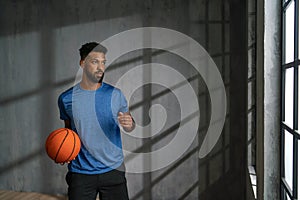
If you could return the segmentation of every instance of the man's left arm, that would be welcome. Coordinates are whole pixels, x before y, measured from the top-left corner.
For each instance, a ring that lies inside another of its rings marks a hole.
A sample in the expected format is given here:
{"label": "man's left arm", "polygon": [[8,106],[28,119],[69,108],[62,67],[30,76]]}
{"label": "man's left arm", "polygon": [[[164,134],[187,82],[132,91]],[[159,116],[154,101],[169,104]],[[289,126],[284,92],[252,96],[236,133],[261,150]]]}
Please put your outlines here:
{"label": "man's left arm", "polygon": [[126,113],[119,112],[118,115],[118,119],[119,123],[123,128],[126,132],[130,132],[134,130],[135,126],[135,122],[132,116],[131,116],[130,112],[124,112]]}

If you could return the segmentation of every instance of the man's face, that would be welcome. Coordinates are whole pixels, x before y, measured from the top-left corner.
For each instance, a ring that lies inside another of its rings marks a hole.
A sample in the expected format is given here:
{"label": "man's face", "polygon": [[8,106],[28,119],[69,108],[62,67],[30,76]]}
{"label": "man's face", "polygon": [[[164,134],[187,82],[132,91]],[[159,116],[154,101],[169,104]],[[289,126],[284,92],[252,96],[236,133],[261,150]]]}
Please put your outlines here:
{"label": "man's face", "polygon": [[95,83],[101,82],[102,79],[104,75],[106,59],[105,56],[105,54],[100,52],[90,52],[86,58],[82,61],[81,60],[81,65],[83,69],[83,71],[86,75],[87,78],[91,81]]}

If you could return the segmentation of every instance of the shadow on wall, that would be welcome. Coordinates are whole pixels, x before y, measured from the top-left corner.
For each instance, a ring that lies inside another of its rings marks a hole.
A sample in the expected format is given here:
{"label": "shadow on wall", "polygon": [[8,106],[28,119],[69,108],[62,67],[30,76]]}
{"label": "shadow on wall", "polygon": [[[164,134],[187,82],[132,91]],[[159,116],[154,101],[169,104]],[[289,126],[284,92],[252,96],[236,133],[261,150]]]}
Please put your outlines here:
{"label": "shadow on wall", "polygon": [[[164,168],[156,171],[142,174],[128,173],[128,182],[131,199],[149,198],[158,199],[164,196],[171,199],[198,198],[199,194],[229,173],[230,165],[229,161],[230,151],[229,115],[228,115],[223,133],[213,152],[205,159],[199,160],[198,155],[198,151],[202,143],[209,124],[210,112],[210,98],[206,86],[201,77],[191,65],[185,60],[167,51],[157,50],[140,51],[132,52],[121,57],[113,63],[107,70],[106,80],[112,84],[115,85],[125,73],[130,71],[137,66],[149,63],[158,63],[170,66],[184,76],[187,82],[181,82],[172,77],[166,77],[173,80],[173,85],[167,88],[162,85],[154,84],[147,84],[140,87],[132,95],[129,102],[131,111],[138,125],[145,127],[150,125],[149,129],[142,129],[146,132],[141,133],[145,138],[137,138],[131,134],[123,134],[124,148],[128,151],[135,153],[143,153],[152,152],[163,148],[171,142],[178,133],[179,126],[183,126],[197,116],[196,112],[188,116],[182,120],[180,118],[180,104],[173,92],[179,88],[183,87],[187,84],[191,85],[197,94],[201,115],[201,120],[199,126],[198,134],[188,150],[180,158]],[[157,128],[154,120],[163,120],[163,117],[151,115],[151,108],[157,104],[161,105],[166,111],[167,119],[162,128]],[[138,165],[148,166],[157,159],[153,158],[153,160],[144,159],[142,163],[134,163]],[[151,67],[144,69],[144,79],[151,79]],[[125,159],[125,163],[133,162],[137,155],[133,154],[129,154]],[[135,84],[134,77],[131,83],[125,83],[126,85]],[[158,134],[152,130],[160,130]],[[146,135],[153,135],[150,139]],[[161,117],[157,119],[155,117]]]}

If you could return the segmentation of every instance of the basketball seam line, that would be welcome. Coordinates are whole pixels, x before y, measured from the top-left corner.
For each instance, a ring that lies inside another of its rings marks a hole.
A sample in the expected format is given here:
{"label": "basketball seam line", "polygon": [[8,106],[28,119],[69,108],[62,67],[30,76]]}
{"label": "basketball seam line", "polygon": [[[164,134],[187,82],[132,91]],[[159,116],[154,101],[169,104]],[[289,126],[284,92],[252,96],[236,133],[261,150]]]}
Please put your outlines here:
{"label": "basketball seam line", "polygon": [[47,139],[51,140],[58,134],[65,130],[65,128],[61,128],[58,132],[57,130],[57,133],[56,133]]}
{"label": "basketball seam line", "polygon": [[[49,135],[46,141],[50,141],[54,139],[56,135],[57,135],[64,131],[66,128],[62,128],[58,129],[56,133],[53,135]],[[46,145],[46,150],[48,154],[49,147],[47,146],[47,142]],[[54,160],[56,158],[55,156]]]}
{"label": "basketball seam line", "polygon": [[73,154],[75,149],[76,141],[76,139],[74,133],[72,133],[74,140],[73,148],[71,153],[69,157],[67,158],[68,162],[69,160]]}
{"label": "basketball seam line", "polygon": [[61,148],[62,148],[62,146],[66,139],[69,133],[68,129],[66,129],[67,131],[67,133],[62,142],[58,150],[54,160],[55,160],[56,164],[57,163],[56,159],[57,159],[59,153]]}

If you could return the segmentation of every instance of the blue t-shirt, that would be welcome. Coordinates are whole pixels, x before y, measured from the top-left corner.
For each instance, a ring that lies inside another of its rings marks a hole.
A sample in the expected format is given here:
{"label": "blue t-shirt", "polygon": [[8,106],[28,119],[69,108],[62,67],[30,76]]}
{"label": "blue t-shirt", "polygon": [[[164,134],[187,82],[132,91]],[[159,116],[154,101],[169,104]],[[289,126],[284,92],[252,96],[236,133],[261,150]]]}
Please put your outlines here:
{"label": "blue t-shirt", "polygon": [[117,168],[123,163],[123,157],[121,137],[117,119],[118,112],[128,112],[127,102],[124,96],[120,90],[110,85],[103,82],[101,86],[96,90],[85,90],[80,87],[80,84],[77,84],[60,95],[58,99],[58,104],[60,112],[60,118],[63,120],[69,120],[71,123],[71,129],[77,132],[81,140],[81,149],[75,160],[68,165],[69,171],[78,173],[89,174],[100,174]]}

